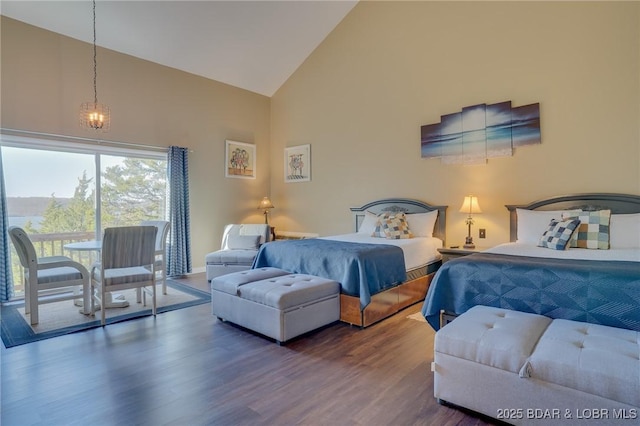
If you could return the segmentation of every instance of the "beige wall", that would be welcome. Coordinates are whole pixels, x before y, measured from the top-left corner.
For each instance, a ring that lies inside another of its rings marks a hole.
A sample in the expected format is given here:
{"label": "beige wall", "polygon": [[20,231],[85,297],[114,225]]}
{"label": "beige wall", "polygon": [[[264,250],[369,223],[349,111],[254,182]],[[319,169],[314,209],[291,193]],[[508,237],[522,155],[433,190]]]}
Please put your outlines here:
{"label": "beige wall", "polygon": [[[176,145],[193,149],[189,159],[193,266],[203,268],[205,253],[219,247],[223,227],[227,223],[246,220],[260,223],[264,219],[256,208],[260,199],[269,192],[269,166],[270,98],[111,51],[98,48],[98,99],[112,109],[112,127],[109,133],[101,134],[104,139],[159,146]],[[79,104],[93,99],[92,74],[92,45],[2,17],[2,88],[1,127],[82,137],[95,137],[78,127]],[[257,180],[224,178],[224,159],[225,139],[257,144]]]}
{"label": "beige wall", "polygon": [[[640,28],[640,3],[409,2],[360,2],[272,98],[271,117],[271,192],[275,206],[272,222],[280,229],[315,232],[326,235],[351,231],[349,207],[386,197],[410,197],[448,206],[448,244],[463,244],[466,231],[463,214],[458,212],[465,194],[477,194],[484,214],[477,216],[473,234],[477,244],[490,245],[508,241],[508,216],[504,204],[523,203],[546,197],[579,192],[618,192],[640,194]],[[540,102],[542,144],[516,150],[513,157],[492,159],[482,166],[443,165],[437,160],[420,159],[420,125],[438,122],[441,115],[460,111],[463,106],[511,100],[513,107]],[[312,182],[283,184],[283,147],[311,143],[312,155]],[[487,240],[478,240],[477,228],[487,228]]]}
{"label": "beige wall", "polygon": [[[487,228],[487,245],[508,240],[506,203],[522,203],[548,196],[588,191],[640,193],[640,3],[404,2],[360,2],[271,99],[237,88],[99,48],[99,99],[113,108],[113,127],[106,139],[161,146],[178,145],[193,149],[190,157],[193,264],[201,269],[205,253],[218,245],[223,224],[238,221],[261,222],[263,216],[254,209],[262,195],[271,195],[275,205],[270,222],[280,230],[318,232],[326,236],[351,230],[350,208],[383,197],[409,197],[449,206],[448,244],[460,244],[466,232],[463,214],[458,212],[464,194],[477,194],[484,212],[475,219],[474,236],[478,245],[477,228]],[[92,97],[91,45],[2,17],[1,127],[87,137],[77,126],[77,107]],[[484,166],[453,166],[419,158],[420,125],[438,122],[441,116],[478,103],[492,103],[511,99],[514,106],[540,102],[542,144],[517,150],[512,157],[491,160]],[[224,179],[224,139],[256,143],[258,151],[258,180]],[[313,172],[312,182],[283,184],[283,147],[308,144],[312,146]]]}

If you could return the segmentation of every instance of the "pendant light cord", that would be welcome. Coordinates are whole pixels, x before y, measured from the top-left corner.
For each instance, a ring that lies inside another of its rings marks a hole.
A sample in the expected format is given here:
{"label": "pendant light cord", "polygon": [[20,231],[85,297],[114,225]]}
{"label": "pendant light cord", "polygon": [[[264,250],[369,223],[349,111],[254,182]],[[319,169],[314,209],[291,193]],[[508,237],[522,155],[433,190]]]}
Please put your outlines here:
{"label": "pendant light cord", "polygon": [[94,73],[94,77],[93,81],[94,89],[94,102],[97,107],[98,102],[97,93],[97,59],[96,36],[96,2],[97,1],[93,0],[93,51]]}

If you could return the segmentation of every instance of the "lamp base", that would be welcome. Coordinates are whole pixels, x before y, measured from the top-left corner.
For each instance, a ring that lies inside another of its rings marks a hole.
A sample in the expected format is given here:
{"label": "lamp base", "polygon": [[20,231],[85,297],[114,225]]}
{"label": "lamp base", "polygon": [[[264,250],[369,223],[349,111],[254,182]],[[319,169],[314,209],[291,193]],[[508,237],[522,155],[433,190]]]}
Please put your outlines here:
{"label": "lamp base", "polygon": [[469,236],[465,238],[465,243],[462,248],[473,249],[475,248],[475,244],[473,242],[472,237]]}

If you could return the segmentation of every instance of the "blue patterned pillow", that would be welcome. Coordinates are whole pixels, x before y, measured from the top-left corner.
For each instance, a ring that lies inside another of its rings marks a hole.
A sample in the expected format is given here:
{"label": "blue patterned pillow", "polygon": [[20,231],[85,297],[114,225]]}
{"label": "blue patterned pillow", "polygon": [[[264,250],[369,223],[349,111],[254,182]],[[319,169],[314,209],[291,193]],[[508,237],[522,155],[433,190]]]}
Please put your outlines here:
{"label": "blue patterned pillow", "polygon": [[552,219],[547,230],[542,236],[539,241],[538,246],[558,250],[565,250],[572,235],[580,223],[580,220],[577,219],[560,221]]}

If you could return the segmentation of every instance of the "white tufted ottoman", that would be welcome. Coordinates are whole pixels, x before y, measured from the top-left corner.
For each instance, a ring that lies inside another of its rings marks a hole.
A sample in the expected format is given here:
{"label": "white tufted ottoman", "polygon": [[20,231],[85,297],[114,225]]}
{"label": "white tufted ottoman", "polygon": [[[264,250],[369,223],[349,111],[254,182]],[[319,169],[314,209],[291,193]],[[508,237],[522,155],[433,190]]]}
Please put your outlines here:
{"label": "white tufted ottoman", "polygon": [[222,275],[217,278],[212,279],[211,284],[211,288],[218,291],[234,295],[239,295],[240,287],[252,282],[290,274],[289,272],[276,268],[266,267],[236,272]]}
{"label": "white tufted ottoman", "polygon": [[472,308],[439,331],[436,335],[435,341],[436,361],[439,354],[445,354],[511,372],[518,374],[525,362],[531,354],[538,340],[547,327],[551,323],[551,319],[538,315],[478,305]]}
{"label": "white tufted ottoman", "polygon": [[[540,339],[535,351],[529,360],[530,377],[600,396],[604,398],[622,402],[640,408],[640,333],[634,331],[586,323],[557,319],[550,325]],[[640,411],[636,422],[640,423]]]}
{"label": "white tufted ottoman", "polygon": [[[497,407],[508,408],[509,404],[501,403],[492,408],[498,400],[493,400],[493,404],[486,404],[485,399],[492,398],[506,387],[505,378],[518,377],[520,371],[531,354],[539,338],[551,322],[549,318],[538,315],[477,305],[473,307],[439,330],[435,335],[434,354],[435,373],[434,380],[434,395],[439,401],[453,403],[496,418]],[[492,380],[488,380],[482,375],[486,371],[493,373]]]}
{"label": "white tufted ottoman", "polygon": [[232,322],[272,338],[279,344],[302,334],[339,320],[340,314],[340,284],[334,281],[310,275],[294,274],[275,268],[261,268],[229,274],[215,278],[211,281],[212,303],[212,313],[220,319]]}
{"label": "white tufted ottoman", "polygon": [[552,320],[543,316],[484,306],[475,306],[438,331],[435,338],[434,353],[434,395],[440,401],[464,407],[511,424],[555,425],[560,424],[614,424],[627,425],[640,423],[640,332],[560,319]]}

